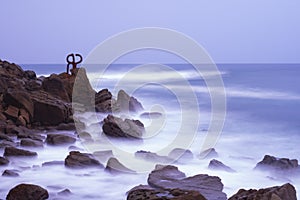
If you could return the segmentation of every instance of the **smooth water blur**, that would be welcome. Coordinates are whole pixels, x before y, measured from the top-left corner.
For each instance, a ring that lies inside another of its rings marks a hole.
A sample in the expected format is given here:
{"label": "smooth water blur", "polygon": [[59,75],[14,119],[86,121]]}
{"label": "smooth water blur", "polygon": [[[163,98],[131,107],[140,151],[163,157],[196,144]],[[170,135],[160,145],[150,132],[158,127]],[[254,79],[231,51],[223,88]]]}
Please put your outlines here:
{"label": "smooth water blur", "polygon": [[[163,84],[151,84],[140,87],[134,92],[134,96],[143,104],[146,110],[154,109],[153,105],[158,104],[165,114],[165,123],[161,130],[145,139],[143,143],[136,144],[122,141],[109,141],[123,151],[133,154],[136,150],[158,151],[166,146],[176,137],[177,131],[181,127],[189,134],[192,124],[186,123],[182,125],[182,104],[186,105],[188,116],[184,116],[190,119],[199,114],[200,119],[198,128],[195,137],[191,142],[190,147],[196,157],[191,162],[175,164],[188,175],[205,174],[220,176],[224,185],[224,191],[229,197],[241,188],[260,188],[279,185],[289,182],[296,186],[298,192],[300,188],[300,178],[296,176],[284,179],[273,176],[265,172],[253,171],[254,166],[267,154],[279,157],[294,158],[300,160],[300,149],[298,144],[300,140],[300,81],[298,77],[300,73],[300,65],[218,65],[221,72],[226,89],[227,97],[227,114],[224,129],[215,147],[219,155],[218,159],[238,172],[235,173],[212,171],[207,168],[210,160],[200,160],[196,158],[199,153],[205,135],[210,123],[211,115],[210,97],[203,79],[197,75],[190,65],[173,65],[190,83],[198,98],[200,113],[192,109],[188,109],[191,97],[187,89],[180,85],[178,80],[161,72],[156,72],[155,81],[163,81]],[[26,160],[16,159],[7,167],[1,167],[1,172],[5,169],[20,169],[20,177],[9,178],[1,177],[0,198],[4,198],[11,187],[22,182],[38,184],[48,189],[52,198],[57,197],[56,193],[66,188],[70,189],[73,194],[72,199],[126,199],[126,192],[135,185],[146,184],[148,173],[142,173],[135,175],[111,175],[103,170],[92,169],[74,170],[67,169],[63,166],[38,167],[45,161],[64,160],[68,153],[68,146],[61,147],[46,147],[42,149],[32,149],[38,152],[38,158]],[[107,88],[113,91],[118,81],[133,66],[127,65],[112,65],[106,75],[98,77],[94,72],[90,74],[92,84],[98,89]],[[48,67],[43,65],[43,70],[39,71],[40,67],[32,69],[41,74],[50,74],[54,71],[50,69],[42,71]],[[171,90],[175,88],[181,90],[183,98],[178,100]],[[95,123],[88,113],[81,117],[89,125]],[[125,88],[136,84],[135,80],[131,80],[127,84],[121,85]],[[137,75],[138,79],[150,80],[151,76]],[[99,127],[89,126],[88,131],[98,131]],[[141,119],[147,127],[152,121]],[[98,121],[102,120],[105,115],[98,115]],[[206,73],[210,78],[214,78],[213,74]],[[164,74],[169,77],[166,79],[159,74]],[[85,148],[78,142],[77,147]],[[151,167],[155,165],[148,162]],[[138,114],[134,117],[139,119]],[[221,88],[212,88],[216,90]]]}

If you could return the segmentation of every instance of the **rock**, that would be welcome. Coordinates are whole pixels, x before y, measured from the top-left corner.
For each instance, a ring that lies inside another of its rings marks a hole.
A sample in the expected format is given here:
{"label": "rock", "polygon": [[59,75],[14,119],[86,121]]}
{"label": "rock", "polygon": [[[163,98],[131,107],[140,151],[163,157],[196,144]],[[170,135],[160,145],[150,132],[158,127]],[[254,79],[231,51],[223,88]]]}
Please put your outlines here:
{"label": "rock", "polygon": [[241,189],[236,194],[229,198],[229,200],[295,200],[297,199],[296,195],[296,191],[293,185],[292,185],[288,183],[281,186],[277,186],[258,190],[254,189],[247,190]]}
{"label": "rock", "polygon": [[72,193],[69,189],[65,189],[57,193],[58,195],[63,196],[67,196],[72,195]]}
{"label": "rock", "polygon": [[92,140],[92,138],[91,134],[85,131],[78,133],[80,139],[87,140]]}
{"label": "rock", "polygon": [[36,73],[34,71],[30,70],[26,70],[24,73],[25,78],[30,79],[36,79]]}
{"label": "rock", "polygon": [[141,159],[151,162],[162,163],[170,163],[174,160],[166,156],[161,156],[157,154],[152,152],[146,151],[140,150],[142,151],[138,151],[135,153],[135,157]]}
{"label": "rock", "polygon": [[2,133],[0,133],[0,140],[5,140],[11,142],[13,142],[13,140],[8,136]]}
{"label": "rock", "polygon": [[135,187],[128,192],[127,200],[140,200],[144,199],[153,200],[157,200],[161,199],[168,200],[206,200],[206,198],[202,196],[199,192],[195,191],[184,190],[178,189],[171,189],[165,190],[155,189],[148,186],[141,185],[136,187]]}
{"label": "rock", "polygon": [[76,128],[74,123],[63,123],[59,124],[56,128],[58,130],[75,130]]}
{"label": "rock", "polygon": [[112,112],[111,102],[112,100],[112,94],[107,90],[109,89],[104,89],[95,94],[95,108],[97,112],[108,113]]}
{"label": "rock", "polygon": [[298,160],[294,159],[282,158],[277,158],[273,156],[267,155],[265,155],[262,161],[261,161],[256,165],[255,169],[264,170],[286,170],[293,170],[298,169]]}
{"label": "rock", "polygon": [[41,200],[48,199],[49,197],[48,191],[41,187],[37,185],[29,184],[19,184],[9,191],[9,192],[6,198],[8,200]]}
{"label": "rock", "polygon": [[196,175],[192,177],[186,177],[183,172],[179,171],[177,167],[168,165],[167,166],[157,165],[154,171],[150,172],[148,179],[148,183],[151,187],[156,188],[165,189],[163,190],[177,189],[193,191],[196,191],[203,195],[206,199],[213,200],[227,200],[226,194],[222,192],[223,186],[219,177],[212,176],[200,174],[201,175]]}
{"label": "rock", "polygon": [[110,158],[114,156],[112,150],[105,150],[103,151],[97,151],[93,152],[93,154],[97,159],[98,160],[101,162],[105,162]]}
{"label": "rock", "polygon": [[30,147],[43,147],[43,142],[36,140],[28,139],[28,138],[26,139],[22,139],[20,143],[21,146]]}
{"label": "rock", "polygon": [[37,156],[37,153],[35,152],[30,151],[16,148],[14,147],[6,147],[4,151],[4,156]]}
{"label": "rock", "polygon": [[104,133],[107,135],[112,137],[129,138],[141,139],[144,132],[145,131],[144,126],[139,120],[132,120],[128,119],[122,120],[121,118],[115,117],[111,115],[109,115],[104,119],[104,123],[102,127]]}
{"label": "rock", "polygon": [[11,141],[2,140],[4,141],[0,141],[0,148],[13,147],[18,146],[13,142],[9,142]]}
{"label": "rock", "polygon": [[117,98],[117,106],[120,112],[138,112],[144,110],[142,105],[136,98],[132,97],[129,96],[124,90],[120,90],[118,93]]}
{"label": "rock", "polygon": [[141,118],[150,119],[154,119],[159,118],[163,116],[162,113],[156,112],[145,112],[140,115]]}
{"label": "rock", "polygon": [[43,142],[43,140],[46,138],[43,136],[38,134],[32,133],[19,133],[18,135],[18,139],[24,139],[22,138],[29,139],[30,139],[38,141]]}
{"label": "rock", "polygon": [[208,166],[209,169],[214,170],[219,170],[221,171],[232,172],[230,173],[237,172],[231,168],[227,166],[221,162],[217,160],[213,159],[214,160],[211,160]]}
{"label": "rock", "polygon": [[201,159],[205,159],[216,158],[218,157],[218,154],[214,148],[210,148],[206,150],[205,150],[200,153],[198,157]]}
{"label": "rock", "polygon": [[104,166],[90,154],[85,153],[81,153],[78,151],[71,151],[67,157],[66,156],[65,162],[65,166],[71,168],[78,168],[93,167],[97,167],[104,168]]}
{"label": "rock", "polygon": [[190,150],[186,149],[176,148],[172,150],[168,155],[170,158],[175,159],[179,161],[188,161],[193,159],[193,154]]}
{"label": "rock", "polygon": [[115,158],[114,159],[113,157],[109,159],[106,166],[105,170],[113,174],[126,173],[136,173],[136,172],[128,168],[121,163]]}
{"label": "rock", "polygon": [[42,167],[50,166],[63,165],[64,165],[64,161],[48,161],[50,162],[46,162],[42,163]]}
{"label": "rock", "polygon": [[42,86],[45,91],[51,94],[56,97],[57,97],[66,102],[70,102],[70,99],[68,94],[64,86],[63,80],[57,75],[56,74],[52,74],[51,76],[44,79],[42,83]]}
{"label": "rock", "polygon": [[68,135],[60,134],[48,134],[46,140],[47,144],[52,145],[57,145],[72,144],[76,142],[76,139],[73,137]]}
{"label": "rock", "polygon": [[0,166],[7,165],[8,165],[9,161],[8,159],[0,156]]}
{"label": "rock", "polygon": [[34,108],[33,103],[30,96],[26,91],[22,90],[19,88],[13,88],[8,89],[4,96],[4,101],[6,104],[14,106],[18,108],[24,108],[28,112],[31,117],[33,117],[34,112]]}
{"label": "rock", "polygon": [[20,175],[16,172],[19,172],[16,170],[5,170],[2,174],[2,176],[13,177],[17,177]]}
{"label": "rock", "polygon": [[14,120],[18,119],[19,113],[19,109],[13,106],[9,105],[7,109],[4,113],[4,115],[5,113],[7,117],[13,120]]}

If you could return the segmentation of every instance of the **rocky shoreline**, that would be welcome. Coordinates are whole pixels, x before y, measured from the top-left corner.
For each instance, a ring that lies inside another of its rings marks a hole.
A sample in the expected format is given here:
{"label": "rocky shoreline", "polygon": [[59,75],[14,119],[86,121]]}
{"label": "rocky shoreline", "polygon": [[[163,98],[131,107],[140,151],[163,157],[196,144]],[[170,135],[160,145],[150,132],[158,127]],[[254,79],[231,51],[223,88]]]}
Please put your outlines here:
{"label": "rocky shoreline", "polygon": [[[77,169],[93,168],[104,170],[113,175],[118,174],[134,174],[135,172],[127,167],[114,157],[114,152],[110,151],[94,152],[93,154],[87,153],[73,145],[77,142],[92,140],[91,135],[85,131],[85,124],[73,116],[72,104],[76,104],[76,108],[83,112],[93,111],[107,115],[101,123],[103,133],[109,137],[133,140],[141,140],[145,131],[144,125],[141,121],[134,119],[125,119],[112,115],[119,112],[136,113],[143,112],[143,106],[137,99],[128,95],[125,91],[120,90],[115,100],[107,88],[97,92],[92,88],[83,68],[74,69],[71,75],[64,73],[52,75],[48,77],[37,77],[34,71],[25,71],[18,65],[0,60],[0,149],[4,150],[0,160],[0,166],[9,166],[12,160],[38,156],[38,149],[50,146],[58,146],[65,145],[70,146],[69,154],[62,160],[41,163],[42,166],[64,165],[68,170]],[[176,167],[176,162],[171,163],[175,158],[181,157],[177,162],[188,162],[196,156],[189,150],[180,148],[174,150],[166,156],[142,150],[135,153],[136,158],[149,161],[157,164],[155,168],[148,176],[147,185],[140,185],[133,188],[127,193],[127,200],[148,199],[171,199],[175,200],[186,199],[199,199],[218,200],[227,199],[236,200],[241,199],[250,200],[254,199],[287,200],[297,200],[295,187],[287,182],[286,184],[262,189],[240,190],[229,199],[223,191],[224,185],[219,177],[202,174],[188,177]],[[275,177],[286,178],[295,174],[299,173],[298,161],[266,155],[256,166],[253,170],[260,170],[272,173]],[[49,195],[48,190],[36,184],[21,183],[10,189],[6,196],[7,199],[48,199]],[[236,170],[218,160],[216,151],[210,151],[210,160],[208,168],[212,170],[220,170],[229,173],[236,173]],[[1,172],[4,177],[15,177],[20,176],[19,171],[14,169],[5,169]],[[77,79],[77,86],[82,93],[77,93],[72,90]],[[73,192],[66,189],[56,195],[67,195]],[[151,113],[145,112],[140,117],[150,117]],[[72,134],[57,132],[63,130],[72,132]],[[36,152],[26,148],[38,148]],[[152,113],[154,115],[159,117],[161,113]],[[81,123],[81,128],[77,126]]]}

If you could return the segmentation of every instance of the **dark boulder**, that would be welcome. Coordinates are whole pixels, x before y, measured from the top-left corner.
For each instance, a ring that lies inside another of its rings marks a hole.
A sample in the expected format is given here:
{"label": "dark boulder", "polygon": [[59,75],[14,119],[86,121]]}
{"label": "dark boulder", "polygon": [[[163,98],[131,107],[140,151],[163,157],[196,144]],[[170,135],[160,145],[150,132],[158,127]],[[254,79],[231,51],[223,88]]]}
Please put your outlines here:
{"label": "dark boulder", "polygon": [[152,188],[148,186],[141,185],[136,187],[135,187],[128,192],[127,200],[140,200],[144,199],[151,200],[157,200],[161,199],[166,200],[206,200],[206,198],[201,195],[198,191],[194,191],[178,189],[169,189],[163,190],[155,188]]}
{"label": "dark boulder", "polygon": [[221,179],[218,177],[201,174],[190,177],[186,177],[184,173],[178,170],[178,168],[174,166],[169,166],[171,165],[165,166],[157,165],[155,170],[150,173],[148,179],[148,183],[151,187],[170,190],[171,189],[179,189],[183,190],[196,191],[203,195],[206,199],[213,200],[227,200],[226,194],[222,192],[223,188],[223,184],[221,183]]}
{"label": "dark boulder", "polygon": [[46,140],[47,144],[52,145],[59,145],[72,144],[76,142],[76,138],[73,137],[68,135],[62,134],[48,134]]}
{"label": "dark boulder", "polygon": [[48,191],[41,187],[37,185],[29,184],[19,184],[9,191],[9,192],[6,198],[8,200],[41,200],[48,199],[49,197]]}
{"label": "dark boulder", "polygon": [[5,170],[2,174],[2,176],[11,177],[18,177],[19,175],[17,170]]}
{"label": "dark boulder", "polygon": [[95,108],[97,112],[108,113],[112,112],[111,101],[112,103],[112,94],[107,90],[109,89],[104,89],[95,94]]}
{"label": "dark boulder", "polygon": [[35,152],[30,151],[16,148],[14,147],[6,147],[4,151],[4,156],[37,156],[37,153]]}
{"label": "dark boulder", "polygon": [[214,160],[211,160],[208,166],[209,169],[214,170],[224,171],[232,173],[235,172],[237,172],[231,168],[227,166],[221,162],[217,160],[213,159]]}
{"label": "dark boulder", "polygon": [[282,158],[277,158],[273,156],[267,155],[265,155],[262,161],[261,161],[256,165],[255,169],[264,170],[281,170],[279,171],[286,170],[292,170],[299,169],[298,160],[294,159]]}
{"label": "dark boulder", "polygon": [[26,147],[43,147],[43,142],[42,142],[38,140],[33,140],[28,138],[24,138],[26,139],[22,139],[20,142],[20,145]]}
{"label": "dark boulder", "polygon": [[254,189],[247,190],[241,189],[236,194],[229,198],[229,200],[297,200],[296,193],[294,186],[288,183],[281,186],[277,186],[258,190]]}
{"label": "dark boulder", "polygon": [[6,134],[0,133],[0,140],[4,140],[12,142],[14,141],[8,136]]}
{"label": "dark boulder", "polygon": [[93,157],[93,155],[85,153],[81,153],[78,151],[71,151],[67,157],[66,156],[65,162],[65,166],[71,168],[77,168],[77,169],[89,167],[97,167],[104,168],[104,166],[97,160]]}
{"label": "dark boulder", "polygon": [[141,139],[144,132],[145,131],[143,123],[138,120],[134,120],[126,119],[124,120],[120,118],[112,116],[113,115],[109,115],[104,119],[104,123],[102,127],[103,131],[107,136],[123,138],[130,138]]}
{"label": "dark boulder", "polygon": [[6,158],[0,156],[0,166],[7,165],[9,162],[10,161]]}

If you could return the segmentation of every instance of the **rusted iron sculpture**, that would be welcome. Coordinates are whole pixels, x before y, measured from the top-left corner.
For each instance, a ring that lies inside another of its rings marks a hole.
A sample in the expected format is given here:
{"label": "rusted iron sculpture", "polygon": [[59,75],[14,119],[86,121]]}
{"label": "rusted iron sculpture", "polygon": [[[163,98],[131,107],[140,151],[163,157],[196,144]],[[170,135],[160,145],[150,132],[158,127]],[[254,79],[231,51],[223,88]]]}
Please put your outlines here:
{"label": "rusted iron sculpture", "polygon": [[[72,68],[73,70],[77,68],[77,65],[81,63],[83,59],[81,55],[79,54],[72,54],[74,53],[67,55],[66,60],[68,64],[67,65],[67,74],[69,74],[70,66],[71,64],[72,66]],[[77,62],[75,57],[79,57],[79,62],[78,60]],[[71,61],[70,59],[71,57]]]}

